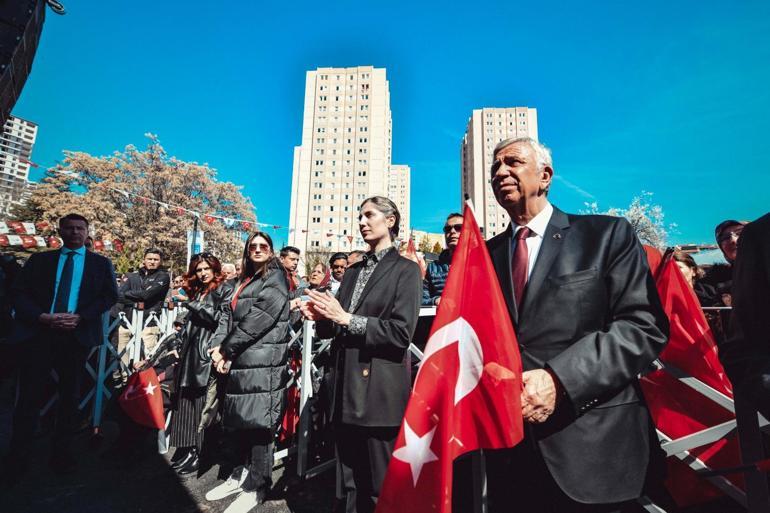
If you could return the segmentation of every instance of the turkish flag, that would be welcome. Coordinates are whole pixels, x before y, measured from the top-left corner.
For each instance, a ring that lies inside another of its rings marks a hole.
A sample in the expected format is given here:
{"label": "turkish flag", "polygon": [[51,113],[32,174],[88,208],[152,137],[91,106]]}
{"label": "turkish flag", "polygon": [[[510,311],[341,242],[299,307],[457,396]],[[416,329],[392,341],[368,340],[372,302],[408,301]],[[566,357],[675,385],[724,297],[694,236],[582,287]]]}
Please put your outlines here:
{"label": "turkish flag", "polygon": [[153,367],[133,374],[129,378],[125,389],[118,400],[121,406],[128,416],[137,423],[154,429],[164,429],[165,423],[162,394],[158,377]]}
{"label": "turkish flag", "polygon": [[486,245],[470,208],[466,206],[464,215],[465,225],[455,251],[443,295],[420,366],[377,504],[377,513],[403,513],[405,504],[410,512],[452,512],[452,465],[455,458],[469,451],[512,447],[524,438],[520,403],[521,383],[521,363],[517,342],[506,306]]}
{"label": "turkish flag", "polygon": [[[733,395],[732,386],[718,358],[717,348],[713,335],[694,292],[679,269],[675,260],[669,256],[660,266],[656,283],[663,307],[669,319],[671,328],[669,343],[659,357],[661,361],[676,367],[731,399]],[[664,371],[658,370],[641,378],[641,385],[657,429],[671,439],[677,439],[734,419],[734,414]],[[669,469],[666,485],[679,506],[688,506],[705,502],[722,494],[704,479],[699,479],[692,469],[674,457],[670,457],[668,463]],[[689,450],[690,454],[712,468],[725,468],[740,465],[737,437],[732,433],[723,439]],[[742,476],[727,476],[736,485],[743,486]]]}

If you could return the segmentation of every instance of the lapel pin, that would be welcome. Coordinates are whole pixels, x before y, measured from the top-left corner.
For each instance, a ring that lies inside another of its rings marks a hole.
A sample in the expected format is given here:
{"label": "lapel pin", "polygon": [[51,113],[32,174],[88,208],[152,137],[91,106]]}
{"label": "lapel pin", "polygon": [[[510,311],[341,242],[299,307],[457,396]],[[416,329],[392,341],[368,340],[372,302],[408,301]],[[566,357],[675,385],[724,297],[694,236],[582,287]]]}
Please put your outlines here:
{"label": "lapel pin", "polygon": [[562,238],[561,234],[559,233],[555,233],[553,236],[554,239],[558,240]]}

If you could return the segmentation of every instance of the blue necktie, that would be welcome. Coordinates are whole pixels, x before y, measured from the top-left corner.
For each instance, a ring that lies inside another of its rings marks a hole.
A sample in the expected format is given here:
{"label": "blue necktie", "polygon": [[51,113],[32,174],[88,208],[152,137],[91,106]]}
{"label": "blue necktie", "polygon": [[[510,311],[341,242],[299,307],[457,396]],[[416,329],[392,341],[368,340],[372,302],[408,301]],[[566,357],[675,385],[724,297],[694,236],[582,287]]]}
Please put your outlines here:
{"label": "blue necktie", "polygon": [[67,255],[60,278],[55,300],[53,312],[56,313],[64,313],[68,312],[69,300],[74,268],[74,252],[70,251]]}

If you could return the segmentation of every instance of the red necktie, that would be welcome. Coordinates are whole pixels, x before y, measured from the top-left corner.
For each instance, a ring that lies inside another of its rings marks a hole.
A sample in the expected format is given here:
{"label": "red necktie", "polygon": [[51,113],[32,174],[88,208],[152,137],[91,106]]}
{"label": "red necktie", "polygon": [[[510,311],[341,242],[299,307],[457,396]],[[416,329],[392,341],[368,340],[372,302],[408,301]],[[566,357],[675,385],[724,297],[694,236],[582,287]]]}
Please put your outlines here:
{"label": "red necktie", "polygon": [[517,307],[519,310],[523,294],[526,287],[528,274],[528,250],[526,240],[533,232],[526,226],[519,229],[514,236],[516,243],[514,253],[512,260],[512,278],[514,290],[514,295]]}

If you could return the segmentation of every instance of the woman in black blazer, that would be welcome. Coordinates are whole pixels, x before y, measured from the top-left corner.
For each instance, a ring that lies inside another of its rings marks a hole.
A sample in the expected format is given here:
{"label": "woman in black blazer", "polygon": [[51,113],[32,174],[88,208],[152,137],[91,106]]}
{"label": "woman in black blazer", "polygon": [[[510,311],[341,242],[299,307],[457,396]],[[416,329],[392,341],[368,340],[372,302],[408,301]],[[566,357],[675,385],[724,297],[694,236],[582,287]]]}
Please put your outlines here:
{"label": "woman in black blazer", "polygon": [[422,286],[421,273],[417,264],[400,256],[393,244],[399,230],[400,215],[395,204],[387,198],[376,196],[363,201],[359,211],[359,230],[369,248],[365,258],[348,269],[336,297],[328,292],[307,291],[311,300],[302,307],[303,313],[312,320],[317,320],[316,329],[321,338],[335,338],[332,347],[332,418],[335,432],[338,476],[346,503],[346,512],[364,513],[373,511],[403,417],[410,391],[410,371],[408,349],[418,320]]}

